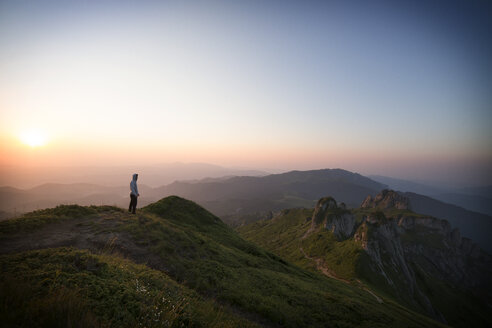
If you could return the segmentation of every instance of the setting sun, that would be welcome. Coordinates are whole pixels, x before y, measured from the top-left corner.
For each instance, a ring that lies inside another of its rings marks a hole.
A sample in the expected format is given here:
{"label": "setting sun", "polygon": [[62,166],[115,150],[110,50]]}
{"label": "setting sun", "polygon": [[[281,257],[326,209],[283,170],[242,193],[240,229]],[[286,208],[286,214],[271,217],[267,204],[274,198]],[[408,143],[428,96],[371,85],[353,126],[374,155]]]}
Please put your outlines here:
{"label": "setting sun", "polygon": [[41,131],[36,131],[30,130],[32,131],[26,131],[21,134],[20,139],[23,143],[31,147],[38,147],[42,146],[46,144],[47,139],[46,135],[40,132]]}

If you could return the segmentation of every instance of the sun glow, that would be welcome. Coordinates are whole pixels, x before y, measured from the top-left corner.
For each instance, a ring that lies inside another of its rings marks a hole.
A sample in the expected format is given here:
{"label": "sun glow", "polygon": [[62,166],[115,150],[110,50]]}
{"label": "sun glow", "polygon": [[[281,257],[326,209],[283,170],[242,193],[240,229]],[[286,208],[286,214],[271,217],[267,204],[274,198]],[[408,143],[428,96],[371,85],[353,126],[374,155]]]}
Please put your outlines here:
{"label": "sun glow", "polygon": [[33,148],[43,146],[47,143],[47,139],[46,135],[39,131],[29,130],[31,131],[24,131],[20,136],[20,140],[25,144]]}

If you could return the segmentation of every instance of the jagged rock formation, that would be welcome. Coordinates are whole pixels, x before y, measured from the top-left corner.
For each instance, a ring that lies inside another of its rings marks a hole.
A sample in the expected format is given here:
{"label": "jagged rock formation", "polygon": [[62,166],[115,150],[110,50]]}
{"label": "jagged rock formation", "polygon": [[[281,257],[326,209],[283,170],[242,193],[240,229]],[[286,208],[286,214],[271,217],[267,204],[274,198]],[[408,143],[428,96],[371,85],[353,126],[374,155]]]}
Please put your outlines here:
{"label": "jagged rock formation", "polygon": [[327,229],[333,232],[339,241],[351,237],[354,231],[355,223],[355,217],[345,208],[345,204],[342,203],[340,207],[338,206],[336,201],[331,197],[326,197],[320,199],[317,203],[311,221],[312,222],[310,231],[313,231],[321,224]]}
{"label": "jagged rock formation", "polygon": [[297,209],[281,214],[269,221],[247,226],[239,231],[249,239],[302,267],[317,270],[324,275],[372,292],[384,302],[378,304],[389,304],[394,300],[404,307],[417,311],[454,327],[492,327],[492,257],[468,238],[462,238],[459,230],[453,228],[448,221],[412,212],[409,208],[411,204],[405,197],[391,190],[386,190],[374,197],[368,197],[359,208],[347,210],[330,197],[319,199],[314,209]]}
{"label": "jagged rock formation", "polygon": [[351,237],[363,250],[366,257],[365,268],[362,277],[384,289],[406,303],[423,310],[432,317],[446,323],[446,318],[433,304],[435,297],[432,282],[435,279],[446,282],[456,287],[474,291],[480,293],[490,301],[492,297],[488,291],[492,290],[490,280],[492,272],[492,257],[469,239],[462,238],[458,229],[452,229],[448,221],[410,212],[408,199],[391,190],[385,190],[373,198],[369,196],[364,200],[359,211],[359,220],[349,211],[339,208],[335,200],[330,197],[320,199],[315,207],[310,232],[322,225],[334,233],[338,240],[345,240]]}
{"label": "jagged rock formation", "polygon": [[361,205],[361,208],[373,208],[382,209],[382,210],[391,208],[402,209],[410,209],[409,204],[409,199],[401,195],[394,191],[385,189],[380,193],[373,198],[372,196],[368,195]]}

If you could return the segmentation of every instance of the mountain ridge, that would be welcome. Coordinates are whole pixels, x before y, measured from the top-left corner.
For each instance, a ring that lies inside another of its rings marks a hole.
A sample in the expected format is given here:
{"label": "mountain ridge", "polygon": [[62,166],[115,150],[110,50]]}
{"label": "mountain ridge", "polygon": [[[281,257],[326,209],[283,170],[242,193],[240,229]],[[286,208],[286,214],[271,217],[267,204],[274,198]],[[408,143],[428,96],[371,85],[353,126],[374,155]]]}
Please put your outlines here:
{"label": "mountain ridge", "polygon": [[[349,286],[302,269],[243,239],[218,218],[193,202],[177,197],[169,197],[141,209],[134,215],[113,206],[91,206],[63,205],[55,208],[36,211],[19,218],[0,222],[0,270],[2,277],[28,276],[33,286],[41,286],[38,276],[54,282],[58,273],[60,283],[52,286],[52,291],[58,293],[72,288],[69,281],[78,281],[86,302],[98,320],[106,320],[104,314],[92,307],[98,304],[93,297],[99,297],[81,283],[81,279],[103,279],[105,285],[114,285],[111,277],[105,274],[109,264],[98,264],[106,261],[90,254],[106,254],[105,256],[122,256],[127,260],[155,271],[144,274],[155,276],[164,274],[176,283],[194,292],[203,304],[216,309],[210,321],[203,321],[203,325],[223,326],[221,319],[215,319],[218,313],[223,313],[222,317],[245,326],[331,326],[336,325],[355,326],[387,326],[402,325],[412,327],[440,327],[438,323],[403,307],[390,300],[380,303],[372,295],[357,287]],[[110,305],[112,314],[122,310],[118,302]],[[90,255],[79,254],[65,248],[88,250]],[[42,254],[36,250],[41,250],[46,260],[40,263],[33,254]],[[43,263],[54,265],[60,270],[51,270]],[[140,311],[136,309],[132,320],[138,320]],[[183,321],[192,326],[200,326],[196,321]],[[83,265],[76,259],[89,256]],[[41,275],[32,275],[36,270],[43,270]],[[134,265],[120,263],[123,269]],[[189,320],[179,314],[176,320]],[[131,273],[122,272],[117,275],[127,275]],[[145,289],[150,280],[146,277]],[[24,266],[19,264],[27,258]],[[102,286],[98,283],[90,286]]]}
{"label": "mountain ridge", "polygon": [[[492,271],[492,257],[467,238],[462,238],[458,229],[452,229],[448,221],[414,213],[408,209],[409,201],[393,191],[385,190],[374,198],[370,197],[364,201],[361,208],[350,210],[338,205],[332,197],[321,198],[313,210],[303,209],[286,210],[272,219],[257,222],[237,228],[242,236],[302,267],[320,271],[326,275],[340,280],[356,282],[361,280],[380,295],[391,297],[411,308],[453,325],[466,326],[473,320],[475,326],[488,326],[492,321],[492,317],[486,315],[492,296],[492,287],[488,278]],[[443,299],[453,300],[449,305]]]}
{"label": "mountain ridge", "polygon": [[476,212],[490,216],[492,216],[492,187],[490,186],[470,187],[462,188],[440,187],[412,181],[376,175],[369,175],[370,178],[378,182],[388,185],[389,188],[402,192],[407,192],[419,194],[430,197],[443,202],[459,206],[470,211]]}
{"label": "mountain ridge", "polygon": [[321,169],[323,170],[293,171],[261,177],[234,177],[221,181],[197,183],[176,182],[170,185],[156,189],[155,193],[162,197],[172,194],[176,194],[193,200],[200,203],[213,212],[232,223],[239,217],[250,217],[266,215],[271,211],[276,211],[294,206],[313,206],[316,199],[329,192],[344,200],[348,204],[357,204],[369,194],[375,194],[385,186],[371,180],[359,174],[340,169]]}
{"label": "mountain ridge", "polygon": [[[357,207],[369,195],[375,195],[386,187],[358,174],[340,169],[324,169],[326,170],[296,171],[261,177],[237,177],[205,179],[198,181],[177,181],[172,184],[158,188],[147,187],[144,183],[140,185],[141,193],[138,206],[144,206],[170,195],[178,195],[197,202],[232,226],[237,226],[243,223],[270,217],[275,213],[284,209],[295,207],[314,207],[318,199],[328,194],[334,196],[338,201],[346,203],[349,207]],[[109,187],[90,185],[92,192],[84,191],[77,194],[66,192],[69,187],[62,186],[57,192],[38,193],[34,194],[22,190],[13,192],[0,188],[0,209],[4,211],[2,217],[14,216],[27,211],[45,207],[51,207],[61,203],[78,203],[82,205],[100,205],[107,204],[126,207],[128,203],[128,187]],[[492,242],[487,233],[492,230],[492,217],[471,211],[421,195],[406,193],[418,212],[449,220],[454,227],[459,227],[463,235],[473,239],[478,242],[485,248],[492,252]],[[73,185],[77,190],[83,185]]]}

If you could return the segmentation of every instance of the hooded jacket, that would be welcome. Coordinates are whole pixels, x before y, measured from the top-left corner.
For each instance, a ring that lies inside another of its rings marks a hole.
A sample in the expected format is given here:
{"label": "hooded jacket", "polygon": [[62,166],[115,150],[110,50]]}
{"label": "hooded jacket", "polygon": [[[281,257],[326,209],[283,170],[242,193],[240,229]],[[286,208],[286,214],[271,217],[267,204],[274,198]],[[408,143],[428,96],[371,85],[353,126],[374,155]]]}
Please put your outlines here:
{"label": "hooded jacket", "polygon": [[137,178],[138,174],[133,174],[132,181],[130,182],[130,186],[131,194],[137,196],[139,195],[137,184]]}

